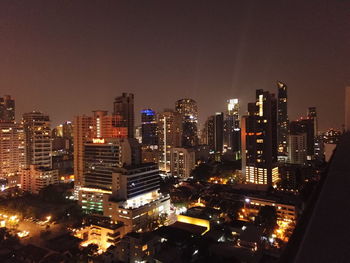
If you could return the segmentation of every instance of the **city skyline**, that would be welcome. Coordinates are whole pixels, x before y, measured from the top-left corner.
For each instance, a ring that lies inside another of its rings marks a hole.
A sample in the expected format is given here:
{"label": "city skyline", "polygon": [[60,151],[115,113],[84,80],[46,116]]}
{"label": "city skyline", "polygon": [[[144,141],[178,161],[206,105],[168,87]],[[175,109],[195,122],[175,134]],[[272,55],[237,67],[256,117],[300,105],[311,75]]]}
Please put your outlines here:
{"label": "city skyline", "polygon": [[87,114],[97,109],[113,110],[113,100],[123,92],[135,93],[135,117],[139,125],[141,108],[151,108],[158,112],[170,107],[174,109],[177,99],[192,98],[198,103],[200,128],[208,116],[225,109],[225,102],[232,98],[240,98],[241,115],[245,114],[247,103],[252,100],[255,89],[264,89],[276,94],[276,82],[281,81],[288,86],[289,119],[293,120],[306,115],[307,108],[315,106],[318,111],[320,131],[333,127],[339,129],[344,122],[344,102],[345,86],[349,85],[348,37],[349,23],[346,13],[347,2],[339,1],[328,5],[308,3],[291,5],[286,3],[260,3],[256,1],[214,3],[206,1],[199,5],[179,1],[177,5],[155,1],[139,4],[122,2],[95,5],[91,2],[83,5],[79,1],[67,4],[54,1],[46,4],[5,1],[0,4],[2,34],[1,49],[4,63],[0,65],[0,81],[2,95],[9,94],[16,100],[17,121],[23,113],[38,110],[50,115],[54,126],[81,114]]}

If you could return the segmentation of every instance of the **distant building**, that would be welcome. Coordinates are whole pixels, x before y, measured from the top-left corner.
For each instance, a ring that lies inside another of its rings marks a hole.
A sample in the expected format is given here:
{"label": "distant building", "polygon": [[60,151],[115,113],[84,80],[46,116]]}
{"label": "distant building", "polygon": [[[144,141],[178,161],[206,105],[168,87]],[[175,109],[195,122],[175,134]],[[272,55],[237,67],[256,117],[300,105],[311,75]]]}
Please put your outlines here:
{"label": "distant building", "polygon": [[279,179],[277,163],[277,102],[275,96],[267,91],[257,90],[256,93],[256,103],[248,103],[248,115],[242,117],[242,169],[247,182],[256,184],[275,185]]}
{"label": "distant building", "polygon": [[150,109],[145,109],[141,111],[141,120],[142,126],[141,125],[142,138],[142,144],[145,145],[155,146],[158,145],[157,129],[156,112]]}
{"label": "distant building", "polygon": [[278,92],[278,112],[277,116],[278,130],[277,135],[278,133],[278,150],[279,154],[286,155],[287,155],[288,140],[287,136],[288,136],[289,129],[288,110],[288,104],[287,87],[284,83],[280,82],[277,82]]}
{"label": "distant building", "polygon": [[23,126],[19,124],[12,122],[1,122],[0,125],[0,178],[5,178],[12,177],[18,174],[18,172],[26,167],[25,148],[25,136]]}
{"label": "distant building", "polygon": [[308,118],[310,117],[306,118],[302,118],[296,121],[294,121],[290,122],[290,134],[293,135],[306,134],[306,138],[307,148],[306,152],[307,154],[307,160],[309,161],[314,160],[315,156],[315,131],[314,118]]}
{"label": "distant building", "polygon": [[191,148],[172,148],[171,151],[171,175],[175,177],[177,177],[181,179],[186,179],[191,176],[191,172],[195,167],[195,153],[193,149]]}
{"label": "distant building", "polygon": [[239,100],[237,99],[231,99],[227,101],[227,110],[225,115],[224,124],[224,149],[227,151],[231,151],[236,154],[241,151],[240,150],[240,127],[239,106]]}
{"label": "distant building", "polygon": [[30,165],[30,167],[26,169],[21,170],[21,182],[20,180],[22,190],[28,192],[35,194],[38,194],[40,190],[52,184],[58,184],[59,181],[58,170],[54,170],[43,167],[36,166],[34,165]]}
{"label": "distant building", "polygon": [[15,101],[10,95],[6,95],[2,97],[0,97],[0,122],[14,122],[15,120]]}
{"label": "distant building", "polygon": [[181,99],[176,102],[175,108],[178,113],[181,114],[182,120],[182,146],[185,147],[190,147],[194,146],[198,144],[198,110],[196,101],[195,100],[186,98],[188,99]]}
{"label": "distant building", "polygon": [[292,134],[288,136],[288,145],[289,149],[288,150],[289,158],[289,162],[292,164],[297,164],[304,165],[307,159],[307,137],[305,133],[301,133],[299,134]]}
{"label": "distant building", "polygon": [[134,113],[134,94],[130,93],[122,93],[122,95],[118,97],[115,98],[114,105],[114,115],[121,116],[121,122],[117,124],[116,123],[116,127],[127,127],[127,130],[128,138],[134,138],[135,129],[134,124],[135,120]]}
{"label": "distant building", "polygon": [[181,114],[172,110],[165,110],[165,111],[157,114],[157,122],[158,126],[157,128],[158,138],[159,160],[159,168],[164,172],[170,172],[170,154],[171,148],[176,147],[181,147],[182,133],[182,119]]}
{"label": "distant building", "polygon": [[39,167],[50,169],[52,168],[52,155],[51,134],[51,130],[50,126],[51,124],[49,116],[40,112],[33,111],[33,112],[23,114],[23,123],[26,141],[25,143],[26,147],[26,162],[27,166],[31,165],[35,165]]}
{"label": "distant building", "polygon": [[212,153],[216,153],[220,154],[223,152],[224,134],[224,114],[221,112],[219,112],[214,115],[209,117],[206,123],[206,132],[207,142],[209,146]]}

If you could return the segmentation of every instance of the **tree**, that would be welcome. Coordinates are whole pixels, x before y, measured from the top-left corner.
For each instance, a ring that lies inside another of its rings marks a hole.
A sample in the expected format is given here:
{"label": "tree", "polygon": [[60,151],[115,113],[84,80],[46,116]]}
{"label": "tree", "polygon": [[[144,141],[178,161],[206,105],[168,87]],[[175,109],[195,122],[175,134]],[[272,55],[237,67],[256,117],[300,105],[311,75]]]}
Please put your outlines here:
{"label": "tree", "polygon": [[262,207],[261,207],[255,221],[256,223],[264,228],[266,234],[268,235],[273,232],[274,229],[277,225],[277,215],[275,207],[269,206],[264,206]]}
{"label": "tree", "polygon": [[98,246],[98,245],[92,243],[90,244],[83,249],[83,255],[88,257],[90,258],[97,255],[99,247]]}

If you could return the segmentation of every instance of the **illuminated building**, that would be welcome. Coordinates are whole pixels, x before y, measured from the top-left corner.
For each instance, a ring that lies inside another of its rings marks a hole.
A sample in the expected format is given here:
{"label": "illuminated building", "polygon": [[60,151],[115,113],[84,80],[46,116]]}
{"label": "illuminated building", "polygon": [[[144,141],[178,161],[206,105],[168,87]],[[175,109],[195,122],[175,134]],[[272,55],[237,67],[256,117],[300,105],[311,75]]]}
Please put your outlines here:
{"label": "illuminated building", "polygon": [[44,114],[40,112],[33,111],[33,112],[23,114],[23,124],[25,133],[26,143],[25,141],[26,149],[26,162],[27,166],[32,165],[37,165],[35,166],[51,169],[52,167],[52,153],[50,120],[48,115]]}
{"label": "illuminated building", "polygon": [[131,146],[128,139],[120,139],[116,138],[114,139],[96,139],[91,142],[85,142],[84,147],[83,162],[84,162],[83,185],[87,187],[91,187],[109,190],[112,188],[112,174],[120,167],[124,164],[128,165],[132,163],[132,159]]}
{"label": "illuminated building", "polygon": [[102,251],[106,251],[108,247],[117,245],[126,233],[125,234],[125,229],[122,223],[113,224],[109,223],[99,222],[98,223],[94,223],[75,230],[73,233],[75,237],[82,239],[81,246],[84,247],[88,246],[90,244],[96,244]]}
{"label": "illuminated building", "polygon": [[134,138],[134,94],[130,93],[122,93],[122,95],[120,96],[115,98],[114,105],[114,115],[121,116],[121,122],[116,124],[116,127],[127,127],[128,133],[128,138]]}
{"label": "illuminated building", "polygon": [[158,252],[158,248],[160,244],[160,237],[152,233],[137,233],[133,232],[127,234],[120,242],[116,248],[116,257],[115,262],[154,262],[154,255]]}
{"label": "illuminated building", "polygon": [[266,91],[260,90],[256,90],[256,103],[248,103],[248,115],[242,118],[242,169],[247,182],[256,184],[275,185],[279,178],[277,163],[277,104],[275,96]]}
{"label": "illuminated building", "polygon": [[121,127],[122,120],[121,116],[117,115],[108,115],[108,112],[103,110],[97,110],[93,112],[93,116],[88,116],[84,115],[80,116],[76,116],[74,119],[73,131],[74,135],[74,172],[76,179],[76,183],[82,185],[83,183],[84,165],[83,161],[84,155],[84,146],[86,142],[91,142],[93,138],[126,138],[128,133],[127,127]]}
{"label": "illuminated building", "polygon": [[25,147],[25,137],[23,127],[21,124],[17,124],[12,122],[2,122],[0,125],[0,178],[6,178],[11,177],[17,175],[20,170],[26,168]]}
{"label": "illuminated building", "polygon": [[21,189],[24,191],[29,192],[34,194],[38,194],[40,190],[52,184],[58,184],[59,181],[58,170],[54,170],[43,167],[36,166],[34,165],[30,165],[30,167],[25,169],[21,170]]}
{"label": "illuminated building", "polygon": [[142,164],[138,165],[124,166],[123,168],[119,168],[117,172],[113,174],[113,178],[112,195],[104,195],[104,215],[109,217],[113,220],[124,223],[127,230],[127,232],[147,229],[151,223],[158,219],[159,215],[163,213],[169,214],[170,208],[170,197],[166,195],[166,197],[159,193],[160,181],[160,175],[156,164]]}
{"label": "illuminated building", "polygon": [[301,165],[305,164],[307,155],[306,153],[307,149],[307,137],[305,133],[300,133],[302,134],[290,134],[288,137],[288,149],[289,163],[294,164],[301,164]]}
{"label": "illuminated building", "polygon": [[93,118],[89,116],[84,115],[80,116],[76,116],[74,119],[73,131],[74,137],[73,135],[74,153],[74,169],[75,181],[75,185],[82,185],[83,183],[84,165],[83,161],[84,147],[85,142],[90,141],[92,138]]}
{"label": "illuminated building", "polygon": [[73,127],[72,122],[68,121],[55,127],[52,131],[52,150],[54,155],[58,155],[63,152],[67,153],[71,153],[73,149]]}
{"label": "illuminated building", "polygon": [[181,114],[182,120],[182,146],[185,147],[190,147],[194,146],[198,144],[198,110],[196,101],[192,99],[181,99],[176,102],[175,107],[176,111],[180,114]]}
{"label": "illuminated building", "polygon": [[172,148],[171,151],[171,175],[175,177],[177,177],[181,179],[186,179],[190,177],[191,173],[191,172],[195,167],[195,153],[193,149],[191,148]]}
{"label": "illuminated building", "polygon": [[206,123],[207,141],[208,144],[212,153],[222,153],[223,149],[224,124],[224,114],[220,112],[219,112],[214,115],[209,117]]}
{"label": "illuminated building", "polygon": [[239,159],[240,151],[240,131],[239,108],[239,103],[238,99],[231,99],[227,101],[227,111],[225,116],[224,125],[224,146],[225,151],[231,151],[235,154],[235,159]]}
{"label": "illuminated building", "polygon": [[155,163],[159,163],[159,153],[158,149],[153,149],[150,147],[146,145],[141,147],[141,162],[144,163],[151,163],[149,162]]}
{"label": "illuminated building", "polygon": [[290,122],[290,134],[293,135],[306,134],[306,142],[307,146],[306,148],[307,160],[309,161],[314,159],[315,153],[315,131],[314,118],[302,118],[298,120]]}
{"label": "illuminated building", "polygon": [[158,145],[157,133],[157,129],[156,114],[153,110],[149,109],[145,109],[141,111],[142,133],[142,144],[145,145],[154,146]]}
{"label": "illuminated building", "polygon": [[82,209],[85,213],[102,214],[103,214],[103,197],[105,194],[109,195],[113,192],[110,190],[105,190],[97,188],[89,187],[80,187],[78,193],[77,192],[78,197],[77,199]]}
{"label": "illuminated building", "polygon": [[289,127],[288,129],[289,124],[288,115],[288,105],[287,86],[283,83],[281,82],[277,82],[278,92],[278,108],[277,119],[278,129],[277,133],[278,137],[278,150],[279,154],[287,155],[288,140],[287,135],[288,137]]}
{"label": "illuminated building", "polygon": [[157,128],[158,138],[159,160],[159,169],[165,172],[170,172],[170,152],[171,148],[176,147],[181,147],[182,131],[182,119],[180,114],[171,110],[165,110],[165,111],[157,114],[157,122],[158,126]]}
{"label": "illuminated building", "polygon": [[14,122],[15,118],[15,101],[10,95],[6,95],[2,97],[0,97],[0,122]]}

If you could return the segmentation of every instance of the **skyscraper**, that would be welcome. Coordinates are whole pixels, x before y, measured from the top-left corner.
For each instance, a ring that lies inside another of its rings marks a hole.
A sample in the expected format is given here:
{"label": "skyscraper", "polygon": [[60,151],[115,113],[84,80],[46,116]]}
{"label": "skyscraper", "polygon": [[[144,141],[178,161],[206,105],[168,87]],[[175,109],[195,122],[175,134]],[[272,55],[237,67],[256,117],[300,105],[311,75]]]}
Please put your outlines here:
{"label": "skyscraper", "polygon": [[287,154],[288,140],[289,123],[288,116],[288,107],[287,109],[288,104],[287,87],[284,83],[280,82],[277,82],[278,92],[278,112],[277,119],[278,129],[277,133],[278,137],[278,150],[279,154],[285,155]]}
{"label": "skyscraper", "polygon": [[5,178],[16,175],[20,170],[25,168],[26,161],[25,156],[25,137],[23,128],[21,124],[7,122],[3,123],[0,123],[0,178]]}
{"label": "skyscraper", "polygon": [[247,182],[256,184],[273,185],[278,181],[277,152],[277,104],[275,96],[267,91],[257,90],[256,93],[256,103],[248,103],[248,115],[242,118],[242,168]]}
{"label": "skyscraper", "polygon": [[122,93],[122,95],[118,97],[115,98],[114,105],[114,115],[118,115],[122,117],[122,121],[118,124],[116,124],[121,126],[119,127],[127,127],[128,129],[128,138],[134,138],[134,108],[134,94],[130,93]]}
{"label": "skyscraper", "polygon": [[0,122],[14,122],[15,118],[15,100],[10,97],[12,96],[8,95],[3,96],[5,97],[0,97]]}
{"label": "skyscraper", "polygon": [[172,110],[165,110],[165,111],[157,114],[157,122],[158,126],[157,130],[158,136],[159,162],[159,169],[165,172],[170,172],[170,154],[171,148],[176,147],[181,147],[182,131],[182,117],[179,113]]}
{"label": "skyscraper", "polygon": [[227,111],[225,116],[224,127],[224,149],[232,152],[235,153],[236,157],[238,157],[240,150],[240,130],[239,109],[239,103],[238,99],[231,99],[227,101]]}
{"label": "skyscraper", "polygon": [[190,147],[194,146],[198,144],[198,110],[196,101],[192,99],[181,99],[176,102],[175,108],[178,113],[181,114],[182,118],[182,146],[185,147]]}
{"label": "skyscraper", "polygon": [[314,122],[315,120],[316,119],[307,117],[308,118],[302,118],[296,121],[292,121],[290,124],[290,133],[291,135],[295,135],[306,134],[306,143],[307,147],[306,148],[307,160],[313,160],[315,155],[315,126]]}
{"label": "skyscraper", "polygon": [[289,158],[289,162],[292,164],[298,164],[302,165],[306,162],[307,158],[307,137],[306,133],[301,133],[299,134],[290,134],[288,137],[288,141],[289,139],[288,145],[289,149],[288,150]]}
{"label": "skyscraper", "polygon": [[317,112],[316,107],[310,107],[308,108],[307,117],[313,120],[314,128],[314,136],[315,138],[318,134],[318,127]]}
{"label": "skyscraper", "polygon": [[141,130],[142,136],[142,144],[147,145],[156,145],[158,144],[157,135],[157,131],[156,112],[151,109],[145,109],[141,111],[141,118],[142,126]]}
{"label": "skyscraper", "polygon": [[210,151],[213,153],[221,153],[223,152],[224,132],[224,114],[221,112],[217,112],[214,116],[209,116],[207,120],[205,125],[207,126],[205,128],[206,132],[207,142],[209,146]]}
{"label": "skyscraper", "polygon": [[50,126],[51,124],[49,116],[40,112],[34,111],[32,112],[23,114],[23,122],[26,140],[26,163],[27,167],[30,165],[35,165],[39,167],[43,168],[52,169],[52,157],[51,134],[51,130]]}

